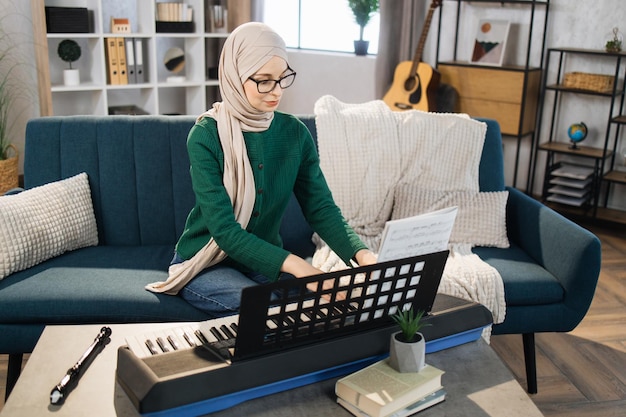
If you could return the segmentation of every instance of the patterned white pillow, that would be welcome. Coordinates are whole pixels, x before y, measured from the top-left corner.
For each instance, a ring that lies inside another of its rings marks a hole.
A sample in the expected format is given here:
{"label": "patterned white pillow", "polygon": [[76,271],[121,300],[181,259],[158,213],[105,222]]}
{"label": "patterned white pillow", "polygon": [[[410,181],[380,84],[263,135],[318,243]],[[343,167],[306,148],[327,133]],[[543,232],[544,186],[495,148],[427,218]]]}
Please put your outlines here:
{"label": "patterned white pillow", "polygon": [[46,260],[78,248],[97,245],[98,239],[96,222],[92,204],[90,189],[86,172],[73,177],[27,190],[18,194],[0,197],[0,280],[13,273],[36,265]]}
{"label": "patterned white pillow", "polygon": [[488,246],[506,248],[510,245],[507,235],[506,224],[506,205],[508,197],[508,191],[493,192],[443,191],[425,190],[414,184],[403,184],[396,188],[394,194],[394,206],[391,219],[399,219],[429,212],[451,206],[455,206],[459,208],[450,239],[450,243],[467,243],[473,246]]}

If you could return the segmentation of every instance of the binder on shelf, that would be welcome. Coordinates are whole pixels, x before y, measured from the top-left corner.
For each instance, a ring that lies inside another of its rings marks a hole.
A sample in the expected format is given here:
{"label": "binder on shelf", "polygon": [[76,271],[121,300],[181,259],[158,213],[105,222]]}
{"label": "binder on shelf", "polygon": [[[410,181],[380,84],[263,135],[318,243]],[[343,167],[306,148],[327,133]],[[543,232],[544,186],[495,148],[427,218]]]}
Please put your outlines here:
{"label": "binder on shelf", "polygon": [[116,40],[115,38],[105,38],[106,42],[106,47],[105,49],[107,65],[107,80],[108,84],[112,85],[116,85],[120,84],[119,71]]}
{"label": "binder on shelf", "polygon": [[136,77],[136,70],[135,66],[136,66],[134,54],[135,54],[134,49],[134,38],[126,38],[125,40],[126,58],[126,62],[128,78],[128,84],[134,84],[137,82]]}
{"label": "binder on shelf", "polygon": [[118,38],[115,38],[117,49],[118,62],[119,70],[119,84],[123,85],[128,84],[128,73],[126,59],[126,55],[125,40],[122,36]]}
{"label": "binder on shelf", "polygon": [[142,83],[146,82],[145,71],[143,61],[143,40],[140,38],[134,38],[134,48],[135,70],[135,77],[136,83]]}

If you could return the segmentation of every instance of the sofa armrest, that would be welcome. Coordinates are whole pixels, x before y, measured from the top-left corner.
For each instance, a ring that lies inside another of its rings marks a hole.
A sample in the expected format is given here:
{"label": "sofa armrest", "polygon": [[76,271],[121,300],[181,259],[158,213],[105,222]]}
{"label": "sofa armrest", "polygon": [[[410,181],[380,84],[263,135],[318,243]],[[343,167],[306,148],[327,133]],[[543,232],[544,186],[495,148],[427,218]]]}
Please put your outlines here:
{"label": "sofa armrest", "polygon": [[20,187],[15,187],[17,188],[13,188],[7,191],[2,195],[4,195],[8,196],[9,195],[15,195],[20,193],[24,191],[24,189]]}
{"label": "sofa armrest", "polygon": [[507,231],[510,241],[520,247],[539,264],[558,279],[565,292],[564,304],[582,317],[588,309],[594,294],[601,267],[601,244],[597,236],[541,203],[516,189],[508,187],[509,195],[507,206]]}

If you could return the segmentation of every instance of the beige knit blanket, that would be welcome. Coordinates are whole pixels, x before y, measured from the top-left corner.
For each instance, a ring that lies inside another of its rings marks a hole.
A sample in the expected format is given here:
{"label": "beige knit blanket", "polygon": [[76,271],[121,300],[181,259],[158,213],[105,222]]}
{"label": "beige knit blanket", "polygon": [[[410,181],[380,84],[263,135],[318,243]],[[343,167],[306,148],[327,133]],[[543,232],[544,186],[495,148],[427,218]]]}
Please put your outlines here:
{"label": "beige knit blanket", "polygon": [[[427,113],[418,111],[394,112],[383,102],[378,100],[360,104],[345,104],[330,95],[318,99],[315,108],[317,131],[321,167],[335,199],[347,220],[364,242],[376,252],[385,222],[390,219],[393,208],[395,187],[404,183],[417,183],[425,189],[451,191],[468,191],[478,193],[478,171],[486,126],[464,115]],[[505,313],[504,289],[499,272],[472,253],[470,245],[453,245],[442,278],[439,292],[481,303],[492,312],[495,323],[503,322]],[[313,265],[326,271],[347,268],[318,236],[313,236],[318,249],[313,258]]]}

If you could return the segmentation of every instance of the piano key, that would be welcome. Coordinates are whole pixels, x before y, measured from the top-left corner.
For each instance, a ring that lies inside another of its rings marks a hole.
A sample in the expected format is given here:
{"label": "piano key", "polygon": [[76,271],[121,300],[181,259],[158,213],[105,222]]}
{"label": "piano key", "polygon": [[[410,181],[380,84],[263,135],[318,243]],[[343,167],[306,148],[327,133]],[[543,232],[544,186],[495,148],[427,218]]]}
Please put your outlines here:
{"label": "piano key", "polygon": [[225,334],[227,338],[235,338],[235,336],[227,325],[222,325],[221,324],[220,329],[224,335]]}
{"label": "piano key", "polygon": [[202,344],[207,344],[210,342],[202,331],[198,329],[199,330],[195,330],[194,333],[198,339],[199,339]]}
{"label": "piano key", "polygon": [[151,356],[150,352],[145,344],[145,338],[142,336],[137,337],[137,336],[126,337],[126,343],[131,351],[138,357],[142,358]]}
{"label": "piano key", "polygon": [[162,352],[165,353],[169,352],[170,350],[168,347],[168,345],[165,340],[161,337],[157,337],[156,341]]}
{"label": "piano key", "polygon": [[146,339],[145,344],[148,348],[150,353],[153,355],[155,355],[159,353],[154,343],[151,339]]}
{"label": "piano key", "polygon": [[172,348],[175,350],[179,350],[180,348],[180,346],[178,342],[175,338],[174,335],[168,335],[167,338],[167,340]]}
{"label": "piano key", "polygon": [[181,343],[173,328],[169,328],[153,332],[157,342],[163,353],[168,352],[173,350],[177,350]]}
{"label": "piano key", "polygon": [[222,341],[227,339],[227,337],[220,332],[220,330],[215,327],[211,327],[210,330],[211,334],[219,341]]}
{"label": "piano key", "polygon": [[193,329],[189,326],[175,328],[175,332],[183,342],[183,345],[188,348],[191,348],[197,346],[197,344],[194,339],[193,333]]}

